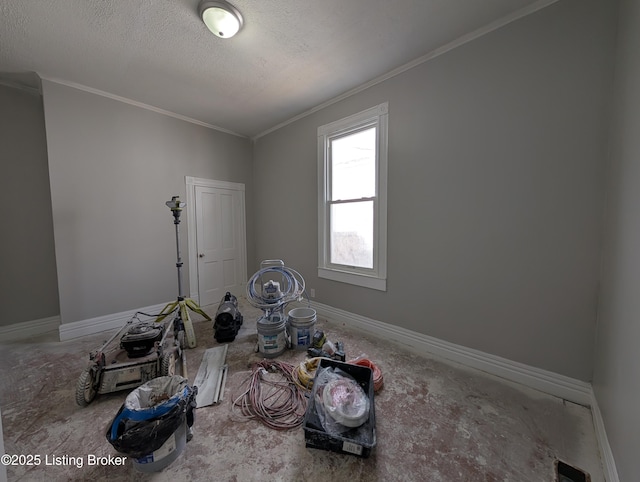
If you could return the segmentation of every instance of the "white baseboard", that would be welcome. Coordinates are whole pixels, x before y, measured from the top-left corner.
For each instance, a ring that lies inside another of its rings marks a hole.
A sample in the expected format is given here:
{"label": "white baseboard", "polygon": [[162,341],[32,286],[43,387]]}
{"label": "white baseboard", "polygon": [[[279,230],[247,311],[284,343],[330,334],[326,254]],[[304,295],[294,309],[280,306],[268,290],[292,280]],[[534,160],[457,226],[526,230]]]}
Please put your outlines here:
{"label": "white baseboard", "polygon": [[17,323],[10,325],[0,327],[0,340],[5,341],[13,341],[27,338],[55,331],[57,331],[60,324],[60,317],[58,316],[51,317],[35,320]]}
{"label": "white baseboard", "polygon": [[593,418],[595,433],[600,451],[604,475],[606,482],[620,482],[613,454],[609,443],[601,413],[591,384],[575,379],[451,343],[419,333],[312,301],[311,304],[319,315],[331,321],[342,323],[349,327],[362,330],[376,336],[403,344],[420,353],[432,354],[538,390],[590,408]]}
{"label": "white baseboard", "polygon": [[587,407],[592,403],[592,391],[589,383],[469,348],[451,343],[403,328],[355,314],[316,302],[310,302],[319,315],[333,321],[344,323],[352,328],[361,329],[370,333],[408,346],[421,353],[432,354],[538,390]]}
{"label": "white baseboard", "polygon": [[[330,320],[344,323],[348,326],[406,345],[422,353],[432,354],[500,377],[585,406],[590,406],[595,399],[590,385],[585,382],[445,341],[406,329],[319,303],[310,302],[320,315]],[[151,314],[160,312],[167,304],[163,303],[155,305],[70,323],[60,324],[60,317],[54,317],[15,324],[0,328],[0,339],[8,341],[33,336],[51,331],[59,330],[60,342],[119,328],[123,326],[138,310]]]}
{"label": "white baseboard", "polygon": [[150,314],[158,314],[167,304],[163,303],[127,311],[74,322],[61,324],[59,330],[60,341],[64,341],[84,336],[121,328],[138,310]]}
{"label": "white baseboard", "polygon": [[619,482],[619,478],[615,462],[606,432],[603,419],[596,398],[595,393],[591,389],[591,408],[596,436],[600,451],[604,474],[606,482]]}

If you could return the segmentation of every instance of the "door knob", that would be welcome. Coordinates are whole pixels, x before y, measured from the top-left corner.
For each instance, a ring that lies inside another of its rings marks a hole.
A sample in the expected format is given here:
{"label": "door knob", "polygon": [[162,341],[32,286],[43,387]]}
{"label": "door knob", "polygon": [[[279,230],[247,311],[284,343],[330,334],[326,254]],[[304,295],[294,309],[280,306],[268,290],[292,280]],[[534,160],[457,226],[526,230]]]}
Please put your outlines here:
{"label": "door knob", "polygon": [[201,258],[202,258],[206,255],[204,253],[200,253],[199,256]]}

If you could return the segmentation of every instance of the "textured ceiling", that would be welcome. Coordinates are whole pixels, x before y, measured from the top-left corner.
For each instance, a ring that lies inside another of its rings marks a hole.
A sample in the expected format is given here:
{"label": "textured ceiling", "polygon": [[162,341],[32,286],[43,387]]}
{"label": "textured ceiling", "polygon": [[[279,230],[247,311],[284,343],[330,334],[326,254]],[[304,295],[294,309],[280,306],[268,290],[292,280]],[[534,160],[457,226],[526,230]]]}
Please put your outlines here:
{"label": "textured ceiling", "polygon": [[0,0],[0,71],[5,80],[37,85],[31,73],[36,72],[42,77],[79,85],[136,101],[239,134],[254,137],[292,118],[471,33],[540,8],[556,0],[231,0],[243,15],[246,24],[235,38],[224,40],[212,35],[197,16],[198,0]]}

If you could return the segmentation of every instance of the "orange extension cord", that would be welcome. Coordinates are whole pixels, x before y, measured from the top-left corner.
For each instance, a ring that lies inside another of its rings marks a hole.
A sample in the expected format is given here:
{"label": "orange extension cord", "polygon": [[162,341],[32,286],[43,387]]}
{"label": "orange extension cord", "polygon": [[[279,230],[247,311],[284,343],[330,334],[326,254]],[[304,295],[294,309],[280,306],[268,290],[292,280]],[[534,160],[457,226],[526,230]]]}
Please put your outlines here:
{"label": "orange extension cord", "polygon": [[381,371],[378,366],[368,359],[364,358],[360,358],[347,362],[355,365],[367,367],[371,369],[373,373],[374,391],[375,393],[382,389],[384,384],[383,380],[383,376]]}

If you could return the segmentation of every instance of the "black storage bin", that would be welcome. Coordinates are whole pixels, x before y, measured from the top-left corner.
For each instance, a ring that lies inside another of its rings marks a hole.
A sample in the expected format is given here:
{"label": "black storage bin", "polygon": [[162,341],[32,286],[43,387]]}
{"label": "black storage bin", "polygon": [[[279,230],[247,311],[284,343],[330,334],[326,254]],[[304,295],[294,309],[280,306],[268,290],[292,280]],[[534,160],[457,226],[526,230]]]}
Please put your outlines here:
{"label": "black storage bin", "polygon": [[316,375],[324,368],[329,367],[338,368],[352,376],[368,396],[370,404],[368,420],[359,427],[350,429],[339,435],[331,435],[324,430],[316,409],[316,395],[317,383],[314,384],[305,415],[303,425],[306,447],[325,450],[367,458],[376,444],[375,415],[373,373],[370,368],[322,358],[319,364]]}

